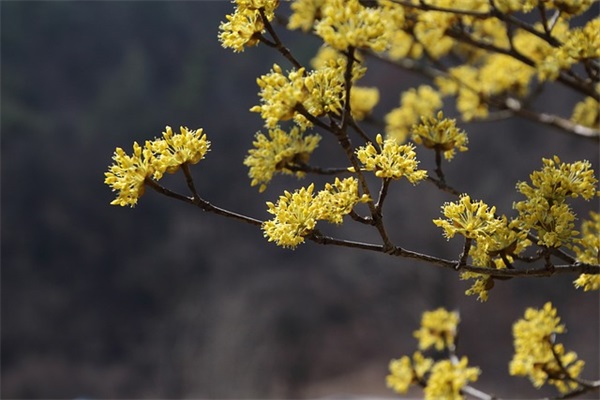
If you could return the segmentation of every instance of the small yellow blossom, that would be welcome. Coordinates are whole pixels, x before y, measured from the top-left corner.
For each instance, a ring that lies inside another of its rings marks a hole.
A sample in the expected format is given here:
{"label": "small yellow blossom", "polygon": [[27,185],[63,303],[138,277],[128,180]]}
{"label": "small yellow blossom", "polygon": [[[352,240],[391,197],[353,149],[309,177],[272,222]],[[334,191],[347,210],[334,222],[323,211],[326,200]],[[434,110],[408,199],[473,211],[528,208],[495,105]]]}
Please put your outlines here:
{"label": "small yellow blossom", "polygon": [[593,3],[593,0],[552,0],[547,2],[548,6],[554,7],[559,10],[563,13],[569,16],[575,16],[583,13],[589,9]]}
{"label": "small yellow blossom", "polygon": [[572,113],[571,120],[575,123],[585,126],[598,129],[600,128],[600,104],[597,100],[592,97],[587,97],[582,101],[577,103],[574,108]]}
{"label": "small yellow blossom", "polygon": [[425,358],[420,352],[415,352],[412,358],[405,356],[399,359],[392,359],[389,365],[390,374],[386,378],[387,387],[398,393],[402,394],[406,393],[411,385],[416,384],[424,379],[425,375],[429,372],[433,364],[433,360],[429,358]]}
{"label": "small yellow blossom", "polygon": [[358,179],[350,177],[342,180],[336,178],[334,184],[327,183],[324,190],[320,191],[315,198],[315,202],[320,205],[319,219],[328,221],[337,224],[341,224],[343,220],[343,216],[349,214],[357,203],[370,201],[367,195],[359,196],[358,183]]}
{"label": "small yellow blossom", "polygon": [[500,12],[505,13],[512,13],[517,12],[528,13],[537,6],[538,2],[537,0],[525,0],[527,1],[519,0],[494,0],[494,5]]}
{"label": "small yellow blossom", "polygon": [[367,195],[358,195],[358,181],[353,177],[342,180],[336,178],[334,184],[327,184],[323,190],[313,195],[314,183],[307,188],[302,188],[292,193],[285,191],[276,204],[267,201],[268,212],[276,217],[271,220],[264,222],[262,228],[266,237],[280,246],[293,248],[304,242],[304,237],[312,232],[319,220],[323,220],[338,224],[342,222],[343,216],[349,213],[357,203],[370,201]]}
{"label": "small yellow blossom", "polygon": [[489,297],[489,292],[494,286],[494,280],[490,275],[471,272],[469,271],[465,271],[460,274],[460,280],[474,280],[470,288],[465,291],[465,294],[469,296],[477,295],[477,300],[481,302],[486,302]]}
{"label": "small yellow blossom", "polygon": [[321,8],[322,19],[315,25],[315,33],[323,39],[325,43],[338,50],[345,51],[350,47],[357,48],[369,48],[377,52],[383,52],[388,44],[388,37],[391,30],[388,16],[379,8],[364,7],[358,0],[327,0]]}
{"label": "small yellow blossom", "polygon": [[495,207],[490,208],[482,201],[472,202],[470,196],[462,194],[458,202],[447,202],[442,207],[442,212],[447,219],[437,219],[433,220],[435,225],[444,229],[445,236],[449,239],[458,233],[467,238],[476,239],[492,234],[498,227],[501,222],[494,217]]}
{"label": "small yellow blossom", "polygon": [[440,351],[446,348],[452,348],[457,334],[457,328],[459,321],[459,316],[458,312],[450,312],[442,308],[439,308],[433,311],[428,311],[423,313],[421,323],[421,328],[413,333],[413,336],[419,340],[419,350],[426,350],[434,345],[436,350]]}
{"label": "small yellow blossom", "polygon": [[298,70],[293,70],[286,76],[278,65],[274,64],[272,72],[257,79],[257,83],[261,89],[259,94],[262,104],[252,107],[249,111],[261,113],[261,117],[266,121],[265,126],[269,128],[273,128],[277,125],[279,121],[284,121],[293,118],[296,112],[295,107],[305,99],[306,95],[303,78],[305,70],[302,68]]}
{"label": "small yellow blossom", "polygon": [[440,94],[431,87],[427,85],[422,85],[417,88],[410,89],[402,94],[400,101],[400,107],[393,109],[385,116],[386,126],[385,130],[388,138],[394,138],[400,143],[404,142],[409,134],[411,127],[416,123],[418,123],[421,116],[433,115],[435,111],[440,109],[443,105]]}
{"label": "small yellow blossom", "polygon": [[416,144],[421,144],[428,148],[443,151],[445,159],[450,160],[454,157],[455,150],[464,151],[468,149],[466,145],[468,142],[467,134],[456,127],[456,120],[452,119],[444,118],[443,112],[439,111],[436,117],[426,116],[422,116],[419,124],[412,125],[412,137]]}
{"label": "small yellow blossom", "polygon": [[[590,219],[583,222],[581,226],[581,238],[577,240],[577,244],[573,249],[575,252],[577,260],[585,263],[596,264],[600,264],[600,213],[596,212],[590,212]],[[600,274],[582,274],[573,282],[577,288],[583,288],[583,291],[600,290]]]}
{"label": "small yellow blossom", "polygon": [[463,398],[461,391],[469,382],[476,382],[481,372],[479,368],[475,367],[468,367],[468,361],[467,357],[462,357],[458,363],[454,363],[449,360],[442,360],[435,363],[431,370],[431,374],[427,382],[427,385],[424,390],[425,400],[449,399],[456,400],[462,400]]}
{"label": "small yellow blossom", "polygon": [[565,326],[561,324],[555,308],[548,301],[541,310],[528,308],[525,313],[524,318],[517,321],[513,326],[513,330],[515,353],[509,365],[509,373],[514,376],[528,376],[532,383],[538,388],[547,383],[554,385],[562,394],[575,389],[580,385],[570,378],[578,378],[585,363],[577,358],[576,352],[565,352],[564,346],[555,343],[555,336],[565,332]]}
{"label": "small yellow blossom", "polygon": [[287,27],[291,30],[300,29],[305,32],[309,32],[313,28],[314,24],[318,19],[321,12],[321,8],[326,1],[327,0],[297,0],[292,3],[290,7],[292,11]]}
{"label": "small yellow blossom", "polygon": [[167,126],[162,139],[158,139],[152,142],[152,150],[155,154],[154,164],[155,168],[154,179],[161,179],[163,171],[169,173],[175,173],[183,163],[191,164],[195,164],[204,158],[210,147],[210,143],[203,132],[203,129],[191,130],[186,127],[180,127],[180,134],[174,134],[171,127]]}
{"label": "small yellow blossom", "polygon": [[568,197],[582,197],[588,201],[597,194],[596,186],[598,182],[588,161],[578,161],[574,163],[563,163],[555,155],[553,159],[543,159],[543,168],[530,174],[531,186],[525,182],[518,182],[517,187],[518,191],[525,195],[527,199],[514,204],[514,208],[519,211],[520,228],[524,230],[534,229],[538,231],[539,244],[549,247],[569,246],[578,232],[574,230],[575,214],[565,202]]}
{"label": "small yellow blossom", "polygon": [[280,196],[277,204],[267,202],[268,210],[270,214],[274,215],[274,219],[264,222],[262,228],[264,232],[264,236],[270,241],[274,241],[278,246],[294,248],[299,244],[304,243],[304,237],[311,232],[315,228],[320,212],[320,206],[314,200],[313,192],[314,184],[312,184],[307,188],[302,188],[292,193],[285,191],[284,195]]}
{"label": "small yellow blossom", "polygon": [[219,39],[223,47],[233,49],[235,53],[244,51],[244,47],[256,46],[260,42],[258,35],[265,30],[264,22],[260,16],[259,9],[263,9],[268,22],[274,18],[274,10],[279,6],[279,0],[236,0],[236,9],[234,13],[226,16],[227,22],[222,22],[219,27],[220,32]]}
{"label": "small yellow blossom", "polygon": [[427,177],[427,171],[417,169],[419,163],[416,159],[416,155],[413,144],[400,145],[393,139],[383,140],[382,136],[378,133],[376,140],[379,147],[379,151],[370,143],[357,149],[356,154],[359,160],[367,171],[375,171],[375,175],[380,178],[400,179],[404,176],[414,185]]}
{"label": "small yellow blossom", "polygon": [[379,101],[379,90],[375,87],[364,87],[354,86],[351,91],[350,98],[350,103],[352,115],[355,120],[362,120],[370,114],[375,106]]}
{"label": "small yellow blossom", "polygon": [[111,205],[128,206],[134,207],[137,203],[138,199],[144,194],[145,186],[144,187],[145,180],[150,178],[155,172],[153,165],[155,158],[151,148],[151,142],[147,141],[143,148],[136,142],[134,142],[132,156],[127,155],[122,148],[116,148],[115,152],[113,156],[114,164],[109,167],[109,171],[105,173],[105,179],[104,183],[110,186],[113,191],[118,191],[118,195],[116,199],[111,202]]}
{"label": "small yellow blossom", "polygon": [[316,117],[326,114],[331,113],[338,115],[341,113],[345,100],[344,70],[346,64],[345,60],[339,59],[336,61],[330,61],[329,66],[312,71],[304,79],[304,84],[306,96],[302,103],[305,109],[312,115]]}
{"label": "small yellow blossom", "polygon": [[289,133],[278,127],[269,130],[268,137],[262,133],[258,132],[253,143],[254,148],[248,151],[248,155],[244,161],[244,165],[249,167],[249,177],[252,179],[251,184],[253,186],[260,185],[259,190],[260,192],[264,191],[275,173],[294,174],[298,177],[303,177],[305,174],[301,171],[295,171],[289,168],[305,165],[308,162],[312,153],[316,148],[321,138],[319,135],[303,135],[301,127],[293,127]]}

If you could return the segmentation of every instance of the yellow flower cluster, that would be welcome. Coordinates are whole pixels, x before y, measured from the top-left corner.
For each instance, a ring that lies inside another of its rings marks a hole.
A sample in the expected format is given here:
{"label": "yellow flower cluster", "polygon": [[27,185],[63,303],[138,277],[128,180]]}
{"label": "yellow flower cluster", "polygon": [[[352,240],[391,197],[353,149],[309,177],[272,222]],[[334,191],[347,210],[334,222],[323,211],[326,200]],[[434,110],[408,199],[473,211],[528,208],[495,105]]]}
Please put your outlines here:
{"label": "yellow flower cluster", "polygon": [[417,89],[412,88],[404,92],[401,96],[400,103],[400,107],[393,109],[385,116],[386,126],[385,131],[388,138],[393,138],[401,143],[405,141],[409,134],[411,127],[416,123],[418,123],[421,116],[432,115],[443,106],[441,95],[431,87],[427,85],[420,85]]}
{"label": "yellow flower cluster", "polygon": [[270,241],[274,241],[278,246],[293,248],[304,242],[304,237],[313,231],[318,221],[323,220],[335,223],[341,223],[343,216],[349,213],[357,203],[370,201],[366,195],[359,196],[358,189],[358,181],[354,178],[347,178],[343,180],[336,178],[335,183],[326,185],[325,189],[314,195],[314,183],[307,188],[302,188],[292,193],[285,191],[276,204],[267,201],[268,211],[274,218],[263,223],[264,236]]}
{"label": "yellow flower cluster", "polygon": [[534,9],[538,4],[538,0],[494,0],[494,5],[500,12],[505,13],[512,13],[516,12],[527,13]]}
{"label": "yellow flower cluster", "polygon": [[433,311],[427,311],[423,313],[421,321],[421,328],[414,332],[413,336],[419,341],[419,350],[426,350],[433,346],[439,351],[449,348],[453,348],[457,332],[457,327],[460,319],[458,312],[450,312],[442,308],[439,308]]}
{"label": "yellow flower cluster", "polygon": [[476,382],[481,372],[479,368],[475,367],[468,367],[468,361],[467,357],[462,357],[458,363],[454,363],[449,360],[442,360],[435,363],[431,370],[431,374],[424,390],[425,400],[445,399],[454,400],[463,400],[461,392],[462,388],[470,382]]}
{"label": "yellow flower cluster", "polygon": [[597,100],[592,97],[587,97],[582,101],[577,103],[574,108],[571,118],[572,122],[596,129],[600,128],[600,104]]}
{"label": "yellow flower cluster", "polygon": [[210,144],[202,130],[191,130],[181,126],[179,134],[174,134],[171,127],[167,126],[162,138],[151,141],[146,141],[143,148],[135,141],[132,156],[127,155],[122,148],[117,148],[113,156],[114,163],[109,167],[109,171],[105,173],[105,183],[111,187],[113,191],[119,191],[117,198],[111,202],[112,205],[129,206],[134,207],[144,192],[146,179],[152,178],[158,180],[166,173],[175,173],[183,163],[195,164],[202,160],[209,149]]}
{"label": "yellow flower cluster", "polygon": [[379,151],[370,143],[357,149],[356,154],[364,169],[368,171],[375,171],[375,175],[380,178],[398,179],[405,177],[414,185],[427,177],[427,172],[424,170],[419,170],[415,152],[412,144],[399,145],[394,139],[383,140],[382,136],[378,133],[376,140],[379,147]]}
{"label": "yellow flower cluster", "polygon": [[542,79],[555,80],[559,75],[560,71],[568,69],[573,65],[579,62],[600,57],[600,36],[598,32],[600,29],[600,18],[598,17],[588,22],[584,27],[570,30],[566,29],[567,23],[563,23],[563,32],[560,38],[563,43],[560,47],[551,47],[546,50],[544,59],[539,64],[539,71],[538,76]]}
{"label": "yellow flower cluster", "polygon": [[388,38],[391,31],[390,21],[386,13],[379,8],[371,8],[363,6],[359,0],[326,0],[320,9],[321,19],[314,26],[315,33],[322,38],[325,43],[338,50],[345,51],[349,48],[368,48],[378,52],[384,51],[388,45]]}
{"label": "yellow flower cluster", "polygon": [[261,89],[260,94],[262,104],[252,107],[249,111],[256,112],[261,112],[261,117],[265,120],[267,128],[273,128],[277,125],[279,121],[285,121],[294,117],[296,113],[295,109],[297,105],[302,102],[305,97],[304,86],[304,77],[305,69],[293,70],[286,77],[280,66],[275,63],[270,74],[264,75],[257,79],[257,83]]}
{"label": "yellow flower cluster", "polygon": [[[574,246],[575,253],[578,260],[585,263],[596,264],[600,264],[600,213],[596,212],[590,212],[590,219],[583,222],[581,226],[581,237],[577,241],[578,246]],[[581,274],[574,283],[577,288],[583,288],[584,291],[596,290],[600,290],[600,275],[586,274]]]}
{"label": "yellow flower cluster", "polygon": [[514,208],[519,212],[519,227],[527,231],[532,229],[537,231],[539,238],[538,244],[551,247],[569,246],[578,232],[573,230],[575,214],[566,203],[567,197],[582,197],[588,201],[597,194],[596,186],[598,182],[588,161],[579,161],[572,163],[562,163],[558,157],[554,155],[553,159],[543,159],[543,169],[533,172],[530,176],[532,186],[524,182],[518,182],[517,190],[528,198],[514,204]]}
{"label": "yellow flower cluster", "polygon": [[144,194],[145,188],[144,184],[146,179],[152,176],[154,172],[153,163],[154,155],[151,149],[151,143],[147,140],[143,149],[137,142],[134,142],[132,156],[128,156],[122,148],[116,148],[115,152],[113,156],[114,164],[109,167],[109,171],[105,173],[105,178],[104,183],[110,186],[112,190],[119,192],[117,198],[111,202],[111,205],[118,205],[123,206],[130,205],[132,208],[136,204],[138,199]]}
{"label": "yellow flower cluster", "polygon": [[374,87],[363,87],[353,86],[350,95],[350,106],[352,115],[355,120],[363,120],[370,114],[379,101],[380,96],[378,88]]}
{"label": "yellow flower cluster", "polygon": [[419,124],[413,125],[412,130],[412,138],[417,144],[421,144],[428,148],[443,151],[444,156],[447,160],[451,160],[454,156],[455,150],[464,151],[468,150],[467,146],[468,140],[466,133],[456,127],[456,120],[452,119],[444,118],[443,112],[439,111],[437,116],[422,116]]}
{"label": "yellow flower cluster", "polygon": [[305,165],[309,160],[312,153],[318,145],[321,138],[319,135],[303,135],[303,130],[299,127],[294,127],[288,132],[284,131],[279,126],[269,130],[268,137],[260,132],[257,133],[253,142],[254,148],[248,151],[248,155],[244,161],[244,165],[249,166],[249,177],[252,179],[251,184],[253,186],[260,185],[259,190],[260,192],[264,191],[275,173],[294,174],[298,177],[304,177],[303,171],[294,171],[289,168]]}
{"label": "yellow flower cluster", "polygon": [[525,312],[524,318],[516,322],[513,326],[513,332],[515,352],[509,366],[509,373],[514,376],[528,376],[532,383],[538,388],[547,383],[555,386],[562,394],[578,388],[579,384],[572,380],[578,378],[584,366],[584,361],[577,359],[577,354],[571,351],[566,353],[563,344],[555,344],[555,335],[565,332],[565,326],[561,324],[555,308],[548,301],[541,310],[529,308]]}
{"label": "yellow flower cluster", "polygon": [[[429,400],[440,399],[462,399],[461,390],[470,382],[476,381],[480,373],[479,367],[468,367],[468,360],[465,356],[458,360],[443,359],[434,363],[433,359],[424,357],[421,352],[415,352],[412,358],[405,356],[399,359],[392,359],[389,365],[390,374],[386,378],[386,383],[388,387],[398,393],[406,393],[411,385],[416,384],[424,386],[424,398]],[[422,313],[421,328],[413,334],[419,341],[419,349],[425,350],[433,346],[440,351],[447,348],[454,352],[454,342],[456,337],[459,314],[440,308],[436,310]]]}
{"label": "yellow flower cluster", "polygon": [[223,47],[233,49],[235,53],[244,51],[244,47],[256,46],[259,42],[258,34],[262,33],[265,29],[264,22],[260,16],[259,9],[263,9],[266,17],[269,21],[273,19],[275,10],[279,4],[279,0],[234,0],[237,5],[234,13],[226,16],[227,22],[222,22],[219,28],[220,32],[219,37]]}
{"label": "yellow flower cluster", "polygon": [[426,374],[430,371],[433,364],[433,360],[429,358],[425,358],[420,352],[414,352],[412,359],[406,355],[399,359],[392,359],[389,365],[390,374],[386,378],[386,386],[398,393],[402,394],[406,393],[411,385],[416,384],[424,380]]}
{"label": "yellow flower cluster", "polygon": [[435,225],[444,229],[444,235],[449,239],[455,235],[460,234],[469,239],[480,239],[492,234],[499,226],[500,222],[494,215],[495,211],[495,207],[490,208],[482,201],[472,202],[470,196],[462,194],[458,202],[446,202],[442,207],[442,212],[446,219],[437,219],[433,220]]}
{"label": "yellow flower cluster", "polygon": [[325,4],[326,0],[296,0],[291,5],[292,14],[289,19],[287,28],[291,30],[300,29],[305,32],[308,32],[312,29],[314,24],[318,19],[321,14],[321,7]]}
{"label": "yellow flower cluster", "polygon": [[[304,127],[312,126],[307,118],[298,111],[299,105],[315,118],[330,113],[339,115],[343,108],[345,100],[345,88],[344,73],[346,62],[345,58],[330,59],[321,68],[311,71],[307,74],[304,68],[290,71],[286,77],[278,64],[274,65],[271,73],[262,76],[256,80],[261,90],[259,94],[262,103],[251,108],[251,112],[259,112],[269,128],[273,128],[281,121],[292,119],[298,124]],[[364,73],[364,69],[357,65],[353,70],[353,79],[357,79]]]}

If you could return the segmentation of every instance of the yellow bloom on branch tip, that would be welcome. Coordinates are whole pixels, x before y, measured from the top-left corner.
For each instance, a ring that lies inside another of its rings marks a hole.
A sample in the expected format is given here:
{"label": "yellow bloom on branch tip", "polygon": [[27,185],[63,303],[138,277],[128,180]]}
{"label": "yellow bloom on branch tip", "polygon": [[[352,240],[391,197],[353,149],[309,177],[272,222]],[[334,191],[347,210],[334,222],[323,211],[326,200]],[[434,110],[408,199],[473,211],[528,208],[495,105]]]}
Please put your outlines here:
{"label": "yellow bloom on branch tip", "polygon": [[428,148],[435,149],[439,151],[443,151],[444,156],[447,160],[451,160],[454,156],[456,150],[463,152],[469,149],[467,147],[468,139],[465,132],[456,127],[456,120],[452,119],[444,118],[443,112],[439,111],[435,117],[422,116],[419,124],[412,125],[412,137],[415,142]]}
{"label": "yellow bloom on branch tip", "polygon": [[389,367],[390,373],[386,378],[387,387],[398,393],[402,394],[406,393],[411,385],[419,383],[430,370],[433,364],[433,360],[429,358],[425,358],[420,352],[415,352],[412,358],[405,356],[399,359],[391,360]]}
{"label": "yellow bloom on branch tip", "polygon": [[356,178],[351,177],[343,180],[336,178],[334,184],[326,184],[325,188],[313,196],[314,183],[307,188],[302,188],[292,193],[285,191],[276,204],[267,201],[268,211],[274,218],[263,223],[262,228],[269,241],[274,241],[278,246],[293,248],[304,242],[304,237],[311,233],[319,220],[323,220],[338,224],[342,222],[343,216],[351,212],[356,203],[369,201],[368,197],[364,195],[360,196],[358,192],[358,182]]}
{"label": "yellow bloom on branch tip", "polygon": [[433,220],[435,225],[444,229],[445,236],[449,239],[453,237],[457,233],[471,239],[475,239],[493,233],[501,222],[494,217],[495,207],[488,208],[488,205],[481,201],[472,202],[470,196],[463,194],[458,202],[449,202],[442,206],[442,212],[447,219],[437,219]]}
{"label": "yellow bloom on branch tip", "polygon": [[265,30],[265,25],[260,15],[259,9],[262,9],[268,21],[271,21],[274,17],[274,11],[279,4],[279,0],[236,0],[237,7],[234,13],[226,16],[227,21],[220,24],[219,29],[219,39],[223,47],[232,49],[236,52],[243,52],[245,47],[256,46],[260,41],[258,36]]}
{"label": "yellow bloom on branch tip", "polygon": [[458,312],[450,312],[442,308],[431,311],[423,312],[421,323],[421,328],[413,333],[414,337],[419,340],[419,350],[426,350],[433,346],[439,351],[444,349],[453,347],[457,331],[457,327],[460,319]]}
{"label": "yellow bloom on branch tip", "polygon": [[444,399],[451,399],[456,400],[463,399],[461,392],[462,388],[470,382],[476,382],[481,372],[479,368],[475,367],[468,367],[468,361],[467,357],[462,357],[458,363],[454,363],[449,360],[438,361],[432,368],[430,377],[424,390],[425,400]]}
{"label": "yellow bloom on branch tip", "polygon": [[399,145],[394,139],[383,140],[382,136],[378,133],[376,140],[379,147],[379,151],[370,143],[365,146],[359,147],[356,151],[357,157],[367,171],[375,171],[375,175],[380,178],[398,179],[405,177],[414,185],[427,177],[427,171],[418,169],[418,161],[412,144]]}
{"label": "yellow bloom on branch tip", "polygon": [[254,148],[248,151],[248,155],[244,161],[244,165],[249,167],[249,174],[252,186],[259,185],[259,191],[264,191],[275,173],[293,174],[300,178],[304,176],[304,172],[292,170],[292,167],[297,167],[305,165],[309,160],[312,153],[318,145],[321,138],[319,135],[307,135],[303,136],[302,131],[299,127],[294,127],[288,132],[277,127],[269,130],[268,136],[260,132],[256,134],[253,144]]}
{"label": "yellow bloom on branch tip", "polygon": [[203,129],[191,130],[186,127],[180,127],[180,134],[173,133],[172,128],[168,125],[163,133],[163,138],[153,141],[151,147],[156,156],[154,160],[155,171],[154,178],[159,180],[164,172],[171,173],[175,173],[183,163],[192,164],[196,164],[204,158],[210,147],[210,143],[203,132]]}
{"label": "yellow bloom on branch tip", "polygon": [[118,191],[118,195],[116,199],[111,202],[111,205],[128,206],[134,207],[137,203],[138,199],[143,195],[145,189],[144,182],[153,175],[155,170],[153,166],[155,158],[151,148],[151,142],[147,141],[143,148],[136,142],[134,142],[132,156],[127,155],[122,148],[117,148],[113,156],[114,163],[109,167],[109,171],[105,173],[105,178],[104,183],[110,186],[113,191]]}
{"label": "yellow bloom on branch tip", "polygon": [[566,393],[579,387],[578,383],[574,380],[578,378],[585,363],[577,358],[576,352],[566,352],[563,345],[554,343],[556,335],[565,332],[565,326],[561,324],[555,308],[549,302],[541,309],[528,308],[525,313],[524,318],[517,321],[513,326],[513,330],[515,353],[509,365],[509,373],[514,376],[528,376],[532,383],[538,388],[547,383],[554,385],[562,393]]}

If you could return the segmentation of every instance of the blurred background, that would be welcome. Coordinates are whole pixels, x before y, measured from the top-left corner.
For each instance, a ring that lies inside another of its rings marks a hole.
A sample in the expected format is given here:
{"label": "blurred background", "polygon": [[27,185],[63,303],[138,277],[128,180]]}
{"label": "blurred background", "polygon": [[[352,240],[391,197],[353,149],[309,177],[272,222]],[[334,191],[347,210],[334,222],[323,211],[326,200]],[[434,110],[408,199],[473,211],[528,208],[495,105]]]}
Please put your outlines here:
{"label": "blurred background", "polygon": [[[287,69],[291,66],[270,48],[253,48],[240,55],[219,47],[217,26],[233,8],[228,2],[128,2],[1,2],[1,139],[2,163],[1,398],[307,398],[345,396],[395,397],[384,385],[389,360],[416,351],[412,332],[418,328],[421,312],[442,306],[460,311],[462,319],[459,352],[484,371],[475,387],[506,397],[540,397],[553,391],[535,391],[525,378],[509,378],[507,365],[512,356],[511,325],[526,309],[552,300],[569,331],[559,339],[587,361],[583,377],[598,379],[599,306],[597,294],[575,291],[571,276],[497,283],[486,304],[463,294],[469,286],[453,273],[424,263],[308,243],[291,252],[266,241],[258,229],[206,213],[148,190],[135,209],[109,206],[114,194],[102,182],[116,146],[130,151],[132,144],[159,136],[166,125],[205,129],[213,149],[192,171],[201,195],[215,204],[265,220],[265,201],[274,201],[282,190],[309,184],[294,178],[278,177],[264,194],[250,187],[243,160],[262,121],[247,109],[258,103],[256,77],[267,72],[275,61]],[[541,158],[557,154],[564,162],[588,158],[598,172],[598,148],[595,143],[572,138],[558,131],[518,120],[462,125],[470,135],[470,152],[459,154],[446,170],[447,180],[456,187],[497,206],[500,213],[512,214],[512,203],[520,199],[513,186],[541,164]],[[440,205],[453,199],[426,182],[417,187],[401,181],[391,187],[386,213],[393,242],[413,250],[454,259],[460,251],[460,241],[447,242],[430,220],[439,216]],[[368,60],[369,72],[360,85],[385,88],[374,116],[379,119],[399,103],[400,92],[421,82],[421,77]],[[578,96],[559,87],[544,93],[537,106],[568,116]],[[318,40],[295,33],[282,36],[301,62],[307,63],[319,47]],[[333,167],[346,166],[333,139],[325,137],[313,164]],[[324,229],[343,238],[378,241],[367,231],[350,226]],[[176,174],[165,181],[170,188],[185,190],[183,178]],[[434,155],[419,149],[422,166],[432,168]],[[598,203],[574,202],[583,217]],[[365,125],[374,136],[378,127]]]}

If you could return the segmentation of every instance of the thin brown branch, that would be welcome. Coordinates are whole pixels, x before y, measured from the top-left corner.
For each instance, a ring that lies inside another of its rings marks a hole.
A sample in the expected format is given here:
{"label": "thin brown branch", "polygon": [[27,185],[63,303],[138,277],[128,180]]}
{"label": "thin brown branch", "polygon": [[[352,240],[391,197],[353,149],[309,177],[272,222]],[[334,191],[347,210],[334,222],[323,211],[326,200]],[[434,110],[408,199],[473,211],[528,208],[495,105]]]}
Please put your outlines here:
{"label": "thin brown branch", "polygon": [[298,69],[302,68],[302,65],[295,58],[287,47],[285,47],[277,34],[275,30],[270,23],[265,15],[264,8],[260,7],[258,11],[264,24],[265,28],[269,33],[273,40],[273,42],[267,41],[262,40],[264,37],[260,36],[261,42],[262,42],[270,47],[274,47],[293,65]]}

